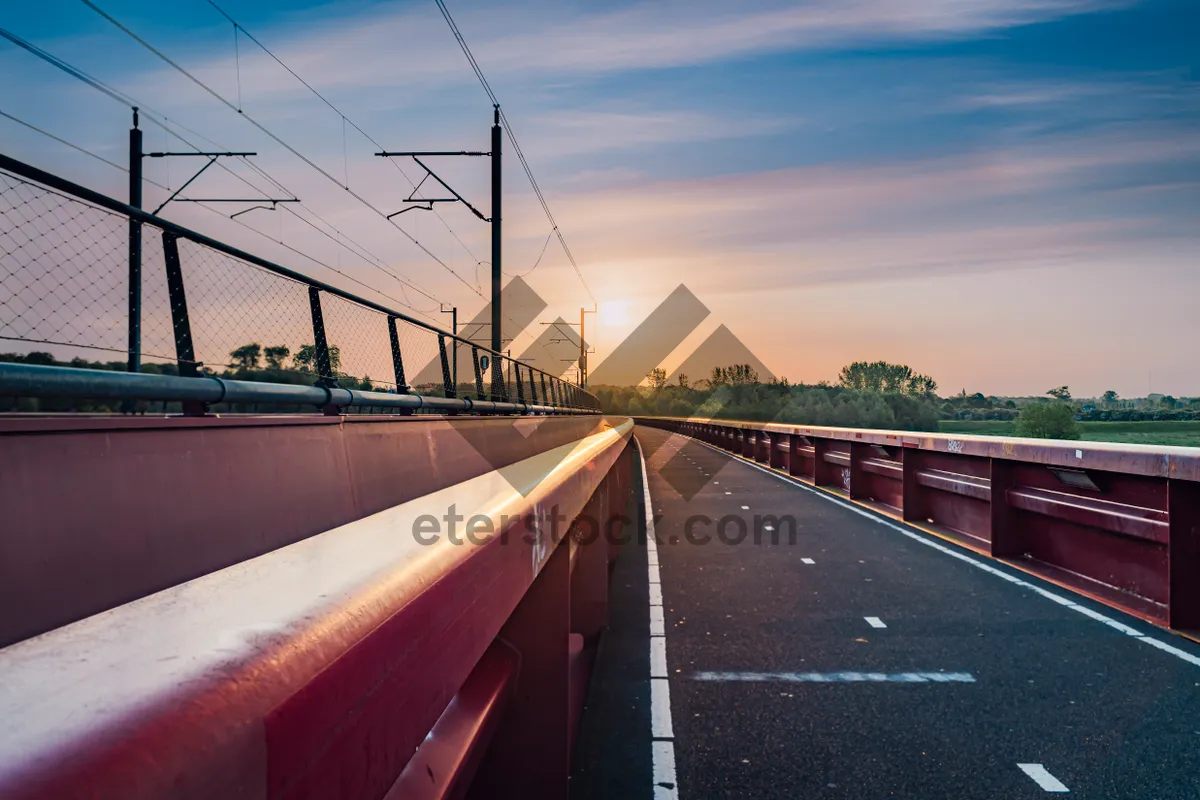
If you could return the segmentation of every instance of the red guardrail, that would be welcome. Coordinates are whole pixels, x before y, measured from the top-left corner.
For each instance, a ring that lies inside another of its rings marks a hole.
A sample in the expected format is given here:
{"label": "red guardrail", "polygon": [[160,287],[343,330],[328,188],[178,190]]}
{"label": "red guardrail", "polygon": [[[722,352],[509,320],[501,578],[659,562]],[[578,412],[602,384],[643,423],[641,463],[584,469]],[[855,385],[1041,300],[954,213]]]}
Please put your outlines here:
{"label": "red guardrail", "polygon": [[[631,492],[630,420],[618,420],[589,435],[24,641],[0,650],[0,798],[386,798],[486,796],[567,797],[572,735],[599,631],[605,625],[611,544],[593,526],[620,524]],[[458,545],[444,526],[435,544],[421,543],[414,534],[458,510]],[[463,537],[473,524],[477,542]]]}
{"label": "red guardrail", "polygon": [[1167,447],[799,426],[782,424],[675,418],[636,418],[638,423],[687,435],[784,472],[800,480],[1150,620],[1192,635],[1200,630],[1200,448]]}

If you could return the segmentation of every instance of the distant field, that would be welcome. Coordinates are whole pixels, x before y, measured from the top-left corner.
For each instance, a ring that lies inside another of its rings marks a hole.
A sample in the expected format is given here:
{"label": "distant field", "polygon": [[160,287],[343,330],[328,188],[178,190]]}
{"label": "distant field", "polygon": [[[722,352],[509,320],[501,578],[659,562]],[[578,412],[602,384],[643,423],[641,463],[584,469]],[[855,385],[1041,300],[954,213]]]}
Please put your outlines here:
{"label": "distant field", "polygon": [[[1200,421],[1149,421],[1145,422],[1080,422],[1084,440],[1141,444],[1150,444],[1200,447]],[[981,435],[1015,435],[1015,423],[1000,421],[941,421],[938,430],[944,433],[963,433]]]}

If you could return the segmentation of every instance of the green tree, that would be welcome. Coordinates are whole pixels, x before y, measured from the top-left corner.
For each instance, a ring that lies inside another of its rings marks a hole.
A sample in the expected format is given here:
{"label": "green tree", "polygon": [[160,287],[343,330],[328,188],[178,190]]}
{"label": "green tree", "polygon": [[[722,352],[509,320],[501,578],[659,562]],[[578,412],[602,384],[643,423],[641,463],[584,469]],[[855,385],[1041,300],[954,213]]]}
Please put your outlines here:
{"label": "green tree", "polygon": [[291,353],[289,348],[284,345],[266,347],[263,352],[268,368],[275,369],[284,369],[284,364]]}
{"label": "green tree", "polygon": [[1066,402],[1053,401],[1049,402],[1035,402],[1023,407],[1016,420],[1016,431],[1019,436],[1053,439],[1078,439],[1082,436],[1080,427],[1074,418],[1074,410]]}
{"label": "green tree", "polygon": [[1045,393],[1059,401],[1069,402],[1072,398],[1069,388],[1065,385],[1049,390]]}
{"label": "green tree", "polygon": [[667,375],[666,370],[660,367],[655,367],[647,376],[652,388],[657,391],[665,387],[667,380]]}
{"label": "green tree", "polygon": [[893,364],[885,361],[867,362],[855,362],[842,368],[839,374],[838,385],[845,389],[854,391],[932,397],[936,391],[937,384],[930,376],[919,374],[907,365]]}
{"label": "green tree", "polygon": [[260,344],[256,343],[251,343],[242,346],[230,352],[231,363],[240,369],[257,369],[262,355],[262,348]]}
{"label": "green tree", "polygon": [[1111,389],[1104,392],[1102,398],[1104,405],[1108,407],[1112,407],[1115,406],[1119,397],[1117,392]]}
{"label": "green tree", "polygon": [[689,388],[689,380],[688,376],[684,373],[680,373],[677,377],[679,386],[685,389]]}
{"label": "green tree", "polygon": [[[297,368],[305,372],[317,373],[317,359],[315,346],[310,344],[303,344],[298,350],[293,360]],[[328,349],[331,369],[335,376],[340,374],[341,365],[340,356],[340,348],[336,345],[329,345]]]}

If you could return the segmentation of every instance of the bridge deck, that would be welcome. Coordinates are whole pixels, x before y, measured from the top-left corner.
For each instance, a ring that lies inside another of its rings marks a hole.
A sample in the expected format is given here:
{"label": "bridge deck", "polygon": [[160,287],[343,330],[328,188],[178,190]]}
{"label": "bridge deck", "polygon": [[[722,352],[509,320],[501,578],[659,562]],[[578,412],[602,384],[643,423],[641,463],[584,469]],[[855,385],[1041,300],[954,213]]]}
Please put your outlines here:
{"label": "bridge deck", "polygon": [[[1025,798],[1060,792],[1091,799],[1200,797],[1200,646],[1055,586],[852,507],[685,437],[639,426],[637,433],[647,460],[658,547],[628,546],[614,576],[614,618],[602,648],[577,753],[573,793],[577,797],[678,797],[899,798]],[[660,580],[664,637],[657,637],[651,581]],[[652,689],[656,649],[665,640],[665,679]],[[716,521],[728,515],[745,522],[749,535],[737,545],[738,525],[731,518],[720,541]],[[776,528],[754,541],[755,518]],[[654,706],[663,684],[669,685],[670,703]],[[794,542],[787,537],[787,515],[798,525]]]}

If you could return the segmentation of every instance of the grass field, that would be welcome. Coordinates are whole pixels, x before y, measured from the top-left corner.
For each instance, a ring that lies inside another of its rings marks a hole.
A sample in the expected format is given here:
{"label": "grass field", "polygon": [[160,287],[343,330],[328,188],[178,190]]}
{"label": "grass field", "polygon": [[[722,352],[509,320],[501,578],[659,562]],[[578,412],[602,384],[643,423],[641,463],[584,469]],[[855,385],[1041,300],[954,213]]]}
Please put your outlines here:
{"label": "grass field", "polygon": [[[1200,447],[1200,421],[1148,421],[1144,422],[1081,422],[1083,440],[1140,444],[1187,446]],[[980,435],[1015,435],[1015,423],[1000,421],[963,421],[952,420],[940,422],[939,431],[945,433],[962,433]]]}

